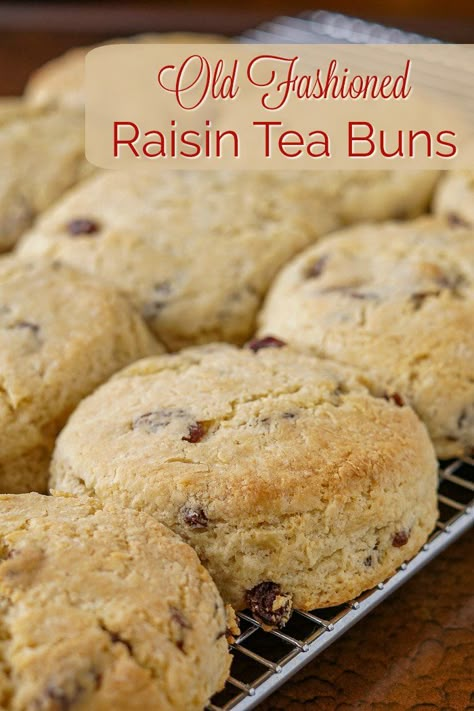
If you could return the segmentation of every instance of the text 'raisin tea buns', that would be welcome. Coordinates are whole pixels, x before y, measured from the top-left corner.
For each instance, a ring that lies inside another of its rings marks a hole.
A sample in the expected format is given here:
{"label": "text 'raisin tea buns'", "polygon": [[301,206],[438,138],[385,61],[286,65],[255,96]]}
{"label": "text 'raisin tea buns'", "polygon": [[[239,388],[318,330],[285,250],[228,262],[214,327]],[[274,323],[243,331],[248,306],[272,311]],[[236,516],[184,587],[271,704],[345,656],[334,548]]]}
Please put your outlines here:
{"label": "text 'raisin tea buns'", "polygon": [[439,457],[448,458],[472,453],[474,448],[474,230],[451,226],[447,223],[426,218],[412,223],[363,226],[343,232],[306,251],[284,268],[274,283],[260,318],[261,334],[271,333],[301,348],[361,368],[412,406],[427,426]]}
{"label": "text 'raisin tea buns'", "polygon": [[[100,45],[86,47],[77,47],[67,51],[63,55],[51,60],[35,71],[30,78],[25,90],[25,98],[34,105],[56,105],[83,109],[85,101],[85,58],[88,52]],[[111,40],[102,44],[126,44],[130,43],[151,44],[203,44],[228,42],[226,38],[222,36],[196,33],[180,33],[150,33]]]}
{"label": "text 'raisin tea buns'", "polygon": [[447,218],[453,225],[468,226],[474,226],[474,171],[464,170],[460,171],[447,172],[445,176],[441,181],[434,197],[434,212]]}
{"label": "text 'raisin tea buns'", "polygon": [[33,223],[34,219],[71,186],[93,170],[86,161],[84,154],[83,116],[77,112],[48,109],[35,109],[10,100],[0,111],[0,252],[10,249],[22,233]]}
{"label": "text 'raisin tea buns'", "polygon": [[359,376],[349,369],[299,353],[270,338],[242,349],[222,344],[186,350],[178,354],[145,359],[120,372],[79,406],[58,439],[52,466],[52,487],[74,493],[85,493],[151,513],[190,543],[213,576],[225,601],[238,608],[248,606],[268,626],[285,624],[293,605],[304,609],[339,604],[384,579],[421,547],[436,522],[436,459],[424,426],[410,408],[371,393]]}
{"label": "text 'raisin tea buns'", "polygon": [[192,549],[170,531],[150,517],[133,510],[122,511],[89,498],[28,495],[0,496],[0,615],[2,662],[0,669],[1,709],[10,711],[201,711],[211,695],[223,686],[229,667],[223,604],[215,586]]}
{"label": "text 'raisin tea buns'", "polygon": [[116,291],[67,266],[37,262],[33,263],[8,257],[0,260],[0,493],[19,493],[34,490],[45,491],[49,461],[55,437],[78,402],[117,370],[139,358],[162,351],[141,319]]}

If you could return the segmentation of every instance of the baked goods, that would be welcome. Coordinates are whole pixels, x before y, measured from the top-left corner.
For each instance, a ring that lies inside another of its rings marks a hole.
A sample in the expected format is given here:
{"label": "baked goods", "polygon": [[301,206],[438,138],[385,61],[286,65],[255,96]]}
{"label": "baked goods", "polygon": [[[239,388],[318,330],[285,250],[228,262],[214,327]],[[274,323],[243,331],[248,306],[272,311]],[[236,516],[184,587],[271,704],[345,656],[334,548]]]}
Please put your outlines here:
{"label": "baked goods", "polygon": [[128,304],[113,288],[100,284],[88,276],[61,264],[34,263],[8,257],[0,260],[0,493],[17,493],[45,489],[50,456],[56,435],[77,403],[114,372],[137,358],[159,352],[160,348],[139,317]]}
{"label": "baked goods", "polygon": [[[19,252],[33,258],[42,254],[78,266],[115,284],[129,296],[167,347],[174,350],[190,344],[219,340],[243,342],[254,329],[256,313],[265,290],[279,267],[293,255],[336,224],[322,205],[320,213],[312,195],[298,190],[291,181],[281,181],[272,173],[208,172],[157,172],[153,167],[139,171],[124,171],[101,173],[72,191],[52,209],[23,242]],[[71,233],[70,224],[84,219],[96,226],[94,233]]]}
{"label": "baked goods", "polygon": [[[152,166],[139,171],[125,171],[101,173],[72,191],[39,221],[22,243],[20,251],[29,257],[44,254],[53,259],[58,258],[109,280],[129,295],[160,339],[172,350],[191,345],[219,340],[242,343],[254,332],[256,313],[271,281],[280,267],[303,248],[348,220],[392,214],[407,186],[418,201],[427,186],[426,174],[433,188],[435,178],[429,172],[406,179],[386,174],[359,177],[354,174],[332,173],[177,171],[159,172]],[[70,234],[69,224],[83,218],[98,226],[93,235]]]}
{"label": "baked goods", "polygon": [[434,212],[447,218],[453,226],[459,225],[462,226],[474,225],[474,171],[464,170],[447,172],[445,176],[440,182],[434,198]]}
{"label": "baked goods", "polygon": [[46,109],[41,110],[9,101],[0,111],[0,253],[12,247],[21,233],[31,225],[37,215],[44,210],[68,188],[87,174],[92,172],[92,168],[86,161],[84,155],[83,117],[79,113]]}
{"label": "baked goods", "polygon": [[90,498],[26,495],[0,497],[1,560],[0,565],[0,618],[2,658],[0,669],[0,706],[6,711],[56,711],[75,708],[91,711],[201,711],[211,694],[222,686],[229,668],[223,604],[211,579],[189,547],[152,518],[134,511],[120,511]]}
{"label": "baked goods", "polygon": [[[28,101],[36,105],[55,104],[66,107],[83,108],[85,99],[84,92],[84,63],[87,53],[96,47],[89,46],[87,47],[76,47],[43,65],[32,74],[25,89],[25,96]],[[172,44],[181,43],[199,43],[204,44],[229,41],[224,37],[210,34],[188,33],[175,32],[177,33],[147,33],[125,38],[118,38],[102,44],[123,43]]]}
{"label": "baked goods", "polygon": [[52,488],[73,493],[85,493],[151,513],[191,544],[213,577],[225,601],[238,609],[249,605],[256,616],[269,626],[285,624],[293,605],[306,610],[345,602],[389,576],[402,562],[417,553],[436,522],[437,462],[424,426],[409,407],[400,404],[394,394],[371,393],[363,378],[353,370],[296,352],[271,338],[242,349],[220,344],[186,350],[178,354],[145,359],[127,367],[80,404],[58,439],[52,464]]}
{"label": "baked goods", "polygon": [[273,286],[260,317],[260,333],[274,335],[302,348],[370,372],[371,377],[411,405],[427,426],[439,457],[450,458],[472,453],[474,442],[474,230],[426,218],[412,223],[390,223],[383,225],[367,225],[347,230],[307,250],[283,269]]}

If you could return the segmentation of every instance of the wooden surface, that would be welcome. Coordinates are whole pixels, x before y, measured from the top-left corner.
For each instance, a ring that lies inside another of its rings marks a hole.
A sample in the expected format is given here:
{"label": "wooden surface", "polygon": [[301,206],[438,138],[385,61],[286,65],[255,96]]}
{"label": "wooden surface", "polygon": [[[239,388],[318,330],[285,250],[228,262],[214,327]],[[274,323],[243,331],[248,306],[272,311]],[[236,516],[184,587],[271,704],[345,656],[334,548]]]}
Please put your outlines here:
{"label": "wooden surface", "polygon": [[[359,624],[315,660],[260,707],[265,711],[474,711],[474,537],[472,533],[466,535]],[[179,29],[223,32],[235,34],[279,12],[301,9],[310,3],[266,2],[243,2],[240,9],[220,9],[188,6],[184,9],[177,3],[131,10],[121,6],[87,8],[13,4],[0,4],[0,94],[19,94],[30,72],[41,63],[74,45],[94,43],[115,35],[154,30],[170,31]],[[448,4],[435,3],[437,10],[430,19],[422,16],[430,1],[399,2],[394,0],[383,3],[373,0],[356,8],[340,2],[337,9],[345,9],[369,18],[454,41],[474,41],[473,2],[457,2],[460,12],[456,16],[456,2]]]}
{"label": "wooden surface", "polygon": [[261,706],[262,711],[425,711],[474,711],[474,535],[471,531],[452,546],[311,663]]}

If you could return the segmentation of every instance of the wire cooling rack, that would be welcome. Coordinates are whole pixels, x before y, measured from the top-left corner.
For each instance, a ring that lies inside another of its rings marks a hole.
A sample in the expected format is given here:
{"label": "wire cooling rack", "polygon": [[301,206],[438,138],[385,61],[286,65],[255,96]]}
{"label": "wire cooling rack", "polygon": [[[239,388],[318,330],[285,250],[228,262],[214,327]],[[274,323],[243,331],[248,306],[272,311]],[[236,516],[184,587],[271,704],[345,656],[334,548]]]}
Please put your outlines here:
{"label": "wire cooling rack", "polygon": [[404,563],[392,577],[372,590],[362,594],[359,598],[339,607],[303,612],[296,610],[283,630],[264,632],[258,622],[248,613],[239,613],[241,634],[231,646],[233,655],[231,674],[224,691],[217,695],[208,707],[208,711],[246,711],[254,708],[263,700],[338,638],[448,546],[474,523],[474,459],[468,458],[443,464],[440,470],[440,481],[438,498],[440,515],[434,531],[423,548],[411,561]]}

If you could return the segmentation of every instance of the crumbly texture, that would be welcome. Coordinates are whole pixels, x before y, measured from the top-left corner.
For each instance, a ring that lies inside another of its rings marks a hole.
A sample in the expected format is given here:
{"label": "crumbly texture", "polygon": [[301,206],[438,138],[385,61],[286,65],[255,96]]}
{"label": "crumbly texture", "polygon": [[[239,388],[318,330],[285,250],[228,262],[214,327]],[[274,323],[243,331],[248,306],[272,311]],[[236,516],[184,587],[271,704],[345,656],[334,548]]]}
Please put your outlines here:
{"label": "crumbly texture", "polygon": [[118,38],[99,45],[73,48],[62,55],[48,62],[35,71],[30,77],[25,90],[25,99],[35,105],[49,105],[54,104],[71,108],[83,108],[85,102],[84,85],[84,64],[87,53],[96,47],[105,44],[141,43],[154,44],[199,43],[206,44],[228,42],[225,37],[216,35],[192,33],[148,33],[125,38]]}
{"label": "crumbly texture", "polygon": [[[140,361],[121,372],[80,404],[58,439],[52,465],[52,487],[74,493],[86,493],[154,514],[192,545],[218,585],[224,599],[238,609],[248,605],[267,626],[278,626],[288,620],[292,605],[306,610],[347,601],[393,573],[399,564],[416,554],[436,522],[437,463],[425,427],[408,406],[398,406],[394,399],[371,391],[363,378],[351,370],[274,344],[241,349],[218,344]],[[394,542],[398,536],[406,536],[401,546]]]}
{"label": "crumbly texture", "polygon": [[447,218],[453,226],[474,226],[474,171],[470,170],[447,172],[441,181],[434,197],[434,212]]}
{"label": "crumbly texture", "polygon": [[283,269],[273,286],[260,317],[260,333],[274,335],[302,348],[370,372],[374,379],[396,392],[413,407],[427,426],[439,457],[446,458],[472,454],[474,448],[474,230],[426,218],[409,224],[392,223],[379,226],[363,226],[346,231],[307,250]]}
{"label": "crumbly texture", "polygon": [[[159,172],[152,166],[139,171],[111,171],[98,175],[71,192],[50,211],[24,239],[19,252],[31,256],[43,254],[81,267],[114,283],[128,294],[156,333],[171,350],[219,340],[242,344],[255,330],[255,317],[268,287],[279,268],[302,249],[356,215],[362,220],[361,201],[375,218],[387,209],[392,214],[392,199],[415,178],[379,176],[370,179],[350,174],[243,172]],[[93,235],[71,235],[68,226],[72,220],[90,219],[98,226]],[[379,200],[379,192],[387,196],[385,203]],[[380,214],[373,208],[374,204],[383,206]],[[419,197],[421,193],[412,186],[411,193]],[[378,198],[375,202],[368,199],[372,194]]]}
{"label": "crumbly texture", "polygon": [[113,289],[97,282],[92,278],[67,266],[4,257],[0,262],[0,492],[5,493],[19,493],[33,490],[44,491],[47,483],[48,466],[55,437],[78,402],[117,370],[139,358],[162,350],[145,325],[126,300]]}
{"label": "crumbly texture", "polygon": [[210,696],[223,685],[229,666],[223,604],[211,579],[190,547],[150,517],[134,511],[122,511],[88,498],[28,494],[17,496],[0,496],[0,705],[3,711],[189,711],[201,711]]}
{"label": "crumbly texture", "polygon": [[47,109],[36,109],[9,101],[0,112],[0,252],[10,249],[19,237],[33,222],[38,214],[48,207],[70,187],[92,171],[84,156],[83,116],[78,112]]}

